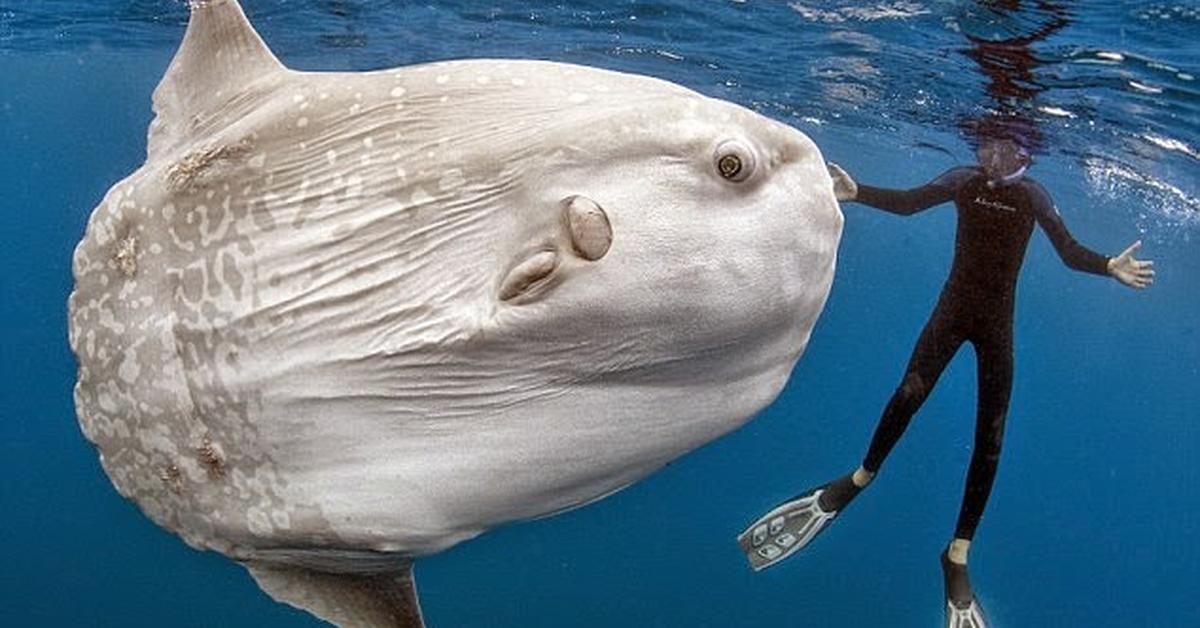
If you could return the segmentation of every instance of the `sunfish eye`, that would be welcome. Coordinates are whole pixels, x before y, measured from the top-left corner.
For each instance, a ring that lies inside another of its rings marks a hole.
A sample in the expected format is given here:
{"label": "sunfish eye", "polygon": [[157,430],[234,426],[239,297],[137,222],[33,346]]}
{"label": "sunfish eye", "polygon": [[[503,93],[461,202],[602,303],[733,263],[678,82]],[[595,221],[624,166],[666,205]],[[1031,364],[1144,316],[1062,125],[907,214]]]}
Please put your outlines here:
{"label": "sunfish eye", "polygon": [[742,167],[741,159],[736,155],[728,154],[721,157],[718,166],[721,173],[725,178],[733,179],[741,173]]}
{"label": "sunfish eye", "polygon": [[715,152],[715,166],[718,173],[724,179],[734,182],[741,182],[747,180],[754,173],[756,162],[753,150],[740,140],[727,140],[719,145]]}

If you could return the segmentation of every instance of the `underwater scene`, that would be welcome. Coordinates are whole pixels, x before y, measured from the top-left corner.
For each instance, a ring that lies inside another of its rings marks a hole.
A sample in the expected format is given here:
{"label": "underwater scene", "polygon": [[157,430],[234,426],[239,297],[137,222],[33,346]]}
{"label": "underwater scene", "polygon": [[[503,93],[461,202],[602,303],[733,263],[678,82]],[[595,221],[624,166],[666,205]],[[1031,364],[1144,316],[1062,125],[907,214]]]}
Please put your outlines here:
{"label": "underwater scene", "polygon": [[423,2],[346,0],[0,0],[0,314],[8,359],[0,361],[3,540],[0,599],[3,626],[862,627],[1199,626],[1200,436],[1200,4],[1192,2],[703,0],[536,2]]}

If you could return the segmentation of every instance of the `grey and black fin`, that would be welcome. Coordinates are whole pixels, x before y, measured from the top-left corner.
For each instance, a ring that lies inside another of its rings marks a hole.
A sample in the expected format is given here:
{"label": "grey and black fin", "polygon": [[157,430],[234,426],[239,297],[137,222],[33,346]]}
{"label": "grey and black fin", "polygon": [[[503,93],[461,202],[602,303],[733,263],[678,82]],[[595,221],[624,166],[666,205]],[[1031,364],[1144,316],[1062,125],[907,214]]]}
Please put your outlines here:
{"label": "grey and black fin", "polygon": [[170,151],[196,137],[203,137],[223,128],[253,106],[254,87],[276,76],[281,76],[288,71],[271,51],[250,23],[237,0],[190,0],[191,15],[185,36],[171,63],[153,95],[153,107],[156,115],[149,138],[149,151],[151,156]]}
{"label": "grey and black fin", "polygon": [[824,511],[819,503],[824,488],[819,488],[779,505],[749,525],[737,538],[738,543],[756,572],[780,562],[809,544],[837,515],[837,511]]}
{"label": "grey and black fin", "polygon": [[819,487],[808,491],[779,505],[748,526],[737,538],[739,545],[747,557],[753,570],[758,571],[778,563],[808,545],[825,529],[862,489],[853,483],[852,474],[848,474]]}
{"label": "grey and black fin", "polygon": [[397,572],[381,574],[363,574],[329,573],[298,567],[257,562],[245,564],[260,588],[275,600],[304,610],[323,620],[344,628],[424,628],[410,564]]}

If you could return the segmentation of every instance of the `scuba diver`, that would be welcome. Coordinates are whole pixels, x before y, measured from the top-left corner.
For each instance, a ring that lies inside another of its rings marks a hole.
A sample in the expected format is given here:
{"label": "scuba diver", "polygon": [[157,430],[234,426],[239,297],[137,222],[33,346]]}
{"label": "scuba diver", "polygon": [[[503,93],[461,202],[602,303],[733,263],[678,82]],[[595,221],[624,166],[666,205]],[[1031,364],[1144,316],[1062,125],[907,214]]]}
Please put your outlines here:
{"label": "scuba diver", "polygon": [[922,186],[908,190],[891,190],[860,185],[837,164],[829,164],[836,197],[906,216],[952,200],[958,213],[954,260],[938,302],[917,341],[901,382],[884,409],[864,459],[856,469],[777,507],[749,526],[737,539],[755,571],[777,563],[805,546],[834,520],[872,480],[947,365],[965,341],[974,345],[978,367],[978,398],[974,446],[954,536],[941,556],[946,594],[947,627],[956,628],[985,628],[986,622],[967,575],[967,554],[995,479],[1013,377],[1013,318],[1016,282],[1035,222],[1047,234],[1059,256],[1073,270],[1112,277],[1131,288],[1143,288],[1153,283],[1153,262],[1134,259],[1141,242],[1135,242],[1116,257],[1108,258],[1077,243],[1069,233],[1045,189],[1024,173],[1032,161],[1026,149],[1011,138],[984,139],[977,151],[978,167],[955,167]]}
{"label": "scuba diver", "polygon": [[1013,375],[1013,318],[1016,282],[1035,223],[1041,227],[1066,265],[1076,270],[1110,277],[1137,290],[1153,283],[1153,262],[1134,259],[1141,242],[1135,242],[1116,257],[1107,258],[1074,241],[1044,188],[1025,174],[1042,139],[1036,110],[1039,97],[1049,88],[1038,78],[1038,68],[1045,63],[1031,48],[1073,23],[1070,6],[1050,0],[998,0],[965,6],[956,21],[970,45],[961,53],[975,63],[985,80],[986,115],[965,118],[959,126],[975,142],[978,166],[953,168],[921,187],[903,191],[862,186],[835,163],[828,166],[839,201],[853,201],[905,216],[953,200],[958,214],[954,260],[938,302],[917,341],[901,382],[883,411],[865,457],[855,470],[779,506],[749,526],[737,539],[756,570],[775,564],[802,548],[831,523],[871,481],[963,342],[970,342],[976,352],[978,391],[974,445],[954,536],[941,555],[946,601],[947,628],[986,628],[985,617],[968,580],[967,555],[996,474]]}

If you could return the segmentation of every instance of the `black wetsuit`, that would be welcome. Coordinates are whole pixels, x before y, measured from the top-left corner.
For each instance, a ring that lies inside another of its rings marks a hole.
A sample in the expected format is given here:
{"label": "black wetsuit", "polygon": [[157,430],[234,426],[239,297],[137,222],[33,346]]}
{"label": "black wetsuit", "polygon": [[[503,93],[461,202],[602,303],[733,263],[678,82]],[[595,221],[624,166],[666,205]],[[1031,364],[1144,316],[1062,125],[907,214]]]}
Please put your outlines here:
{"label": "black wetsuit", "polygon": [[888,190],[860,185],[856,201],[896,214],[909,215],[953,199],[958,212],[954,261],[937,305],[919,337],[901,383],[886,406],[862,466],[875,473],[964,341],[974,344],[978,366],[978,396],[975,442],[956,530],[957,538],[971,539],[980,520],[995,477],[1013,375],[1012,339],[1015,286],[1035,221],[1045,231],[1063,261],[1073,269],[1100,275],[1107,274],[1107,258],[1078,244],[1069,233],[1044,189],[1032,179],[1022,178],[1009,185],[990,187],[981,169],[974,167],[953,168],[926,185],[908,191]]}

